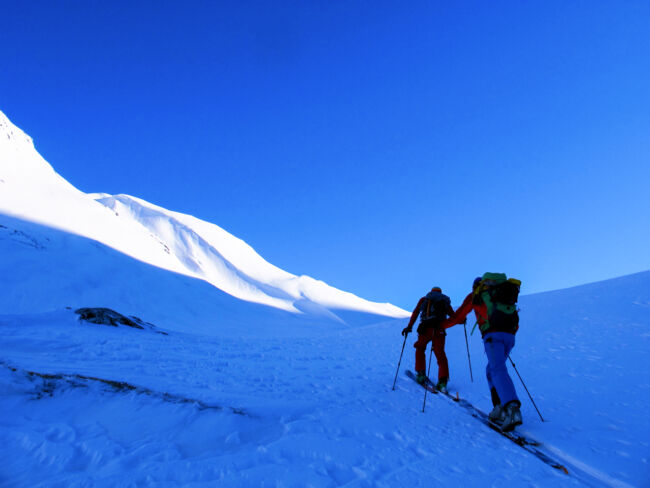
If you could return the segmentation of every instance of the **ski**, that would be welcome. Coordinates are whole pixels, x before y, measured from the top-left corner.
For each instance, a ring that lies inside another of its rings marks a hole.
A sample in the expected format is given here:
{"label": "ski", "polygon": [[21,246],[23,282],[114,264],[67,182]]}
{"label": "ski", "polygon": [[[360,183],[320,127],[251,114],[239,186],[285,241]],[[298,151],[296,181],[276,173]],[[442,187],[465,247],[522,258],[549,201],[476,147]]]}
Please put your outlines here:
{"label": "ski", "polygon": [[[452,396],[450,393],[441,391],[436,389],[430,381],[425,388],[430,391],[441,394],[449,400],[465,409],[471,415],[496,432],[507,438],[511,441],[537,457],[539,459],[550,466],[563,472],[569,474],[568,469],[562,464],[553,459],[540,449],[541,445],[539,442],[515,431],[503,432],[498,425],[489,420],[488,415],[483,412],[466,400],[461,398]],[[415,374],[411,371],[407,369],[406,375],[415,381]]]}
{"label": "ski", "polygon": [[524,445],[537,446],[541,445],[538,441],[531,439],[516,431],[503,431],[498,424],[490,420],[487,414],[475,407],[469,402],[467,400],[455,397],[448,393],[440,392],[445,396],[468,411],[473,416],[492,429],[503,435],[519,445],[524,446]]}
{"label": "ski", "polygon": [[439,392],[438,390],[435,386],[428,378],[424,384],[420,383],[417,381],[415,373],[409,370],[407,370],[405,374],[419,385],[424,388],[431,393],[436,394],[440,393]]}

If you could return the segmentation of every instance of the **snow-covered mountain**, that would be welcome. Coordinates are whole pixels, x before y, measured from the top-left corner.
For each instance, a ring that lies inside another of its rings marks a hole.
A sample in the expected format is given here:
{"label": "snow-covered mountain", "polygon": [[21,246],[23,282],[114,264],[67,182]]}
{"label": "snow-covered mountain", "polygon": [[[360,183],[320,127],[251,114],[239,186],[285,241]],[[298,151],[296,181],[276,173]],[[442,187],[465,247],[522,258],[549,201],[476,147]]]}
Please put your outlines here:
{"label": "snow-covered mountain", "polygon": [[[195,280],[180,279],[187,286],[197,286],[201,300],[189,299],[188,307],[194,310],[194,321],[216,324],[231,310],[230,319],[261,319],[267,306],[268,316],[290,321],[298,317],[306,322],[361,323],[408,316],[407,312],[387,303],[373,303],[309,277],[291,274],[267,262],[249,245],[215,225],[181,213],[170,211],[131,196],[83,193],[67,182],[36,152],[31,138],[13,124],[0,111],[0,245],[3,253],[23,260],[25,266],[57,274],[59,278],[51,288],[45,283],[35,287],[30,276],[15,277],[11,294],[0,301],[0,312],[20,312],[86,305],[88,300],[144,313],[151,310],[152,316],[167,323],[178,322],[180,318],[171,313],[162,313],[150,305],[161,301],[151,298],[174,294],[179,281],[178,276],[162,276],[160,269]],[[208,283],[224,293],[209,292],[196,280]],[[143,275],[150,275],[150,286],[142,288]],[[288,319],[275,311],[289,312],[292,316]],[[6,272],[11,272],[9,261],[2,264]],[[83,278],[91,276],[92,289]],[[132,285],[137,274],[138,288]],[[184,300],[188,293],[180,293]]]}
{"label": "snow-covered mountain", "polygon": [[[264,338],[246,326],[236,338],[219,332],[163,335],[125,327],[115,328],[82,323],[72,311],[64,310],[38,314],[0,315],[0,441],[0,485],[14,487],[86,486],[325,487],[535,486],[540,487],[643,487],[650,481],[650,424],[646,410],[650,401],[650,371],[647,366],[650,343],[650,271],[571,289],[521,297],[521,326],[512,356],[545,421],[541,421],[515,373],[510,370],[523,405],[524,425],[517,429],[540,441],[542,449],[568,468],[568,474],[549,466],[480,423],[452,401],[430,394],[423,414],[423,389],[400,373],[395,391],[391,390],[405,321],[392,321],[366,327],[312,328],[309,335]],[[484,375],[485,357],[478,334],[468,337],[474,376],[470,380],[463,329],[459,326],[448,330],[447,349],[451,374],[450,391],[486,411],[491,405]],[[401,369],[413,368],[413,336],[409,338]]]}
{"label": "snow-covered mountain", "polygon": [[[650,271],[593,284],[521,297],[520,329],[511,355],[518,372],[511,371],[522,405],[524,424],[516,430],[535,439],[544,453],[567,468],[567,472],[552,467],[488,428],[444,395],[429,395],[423,412],[423,389],[400,373],[392,391],[400,347],[406,344],[400,334],[408,314],[387,304],[374,304],[312,279],[289,274],[264,261],[251,247],[216,226],[124,195],[84,194],[67,183],[35,152],[31,139],[2,117],[0,127],[0,357],[0,485],[4,487],[96,486],[375,487],[485,486],[612,487],[650,486],[650,424],[647,410],[650,403]],[[450,370],[450,392],[486,411],[492,406],[484,374],[486,360],[479,334],[470,335],[467,347],[462,325],[447,330],[446,348]],[[159,329],[103,326],[80,321],[72,307],[107,306],[154,323]],[[411,334],[401,364],[402,372],[414,366]],[[520,373],[544,418],[543,422],[516,374]]]}

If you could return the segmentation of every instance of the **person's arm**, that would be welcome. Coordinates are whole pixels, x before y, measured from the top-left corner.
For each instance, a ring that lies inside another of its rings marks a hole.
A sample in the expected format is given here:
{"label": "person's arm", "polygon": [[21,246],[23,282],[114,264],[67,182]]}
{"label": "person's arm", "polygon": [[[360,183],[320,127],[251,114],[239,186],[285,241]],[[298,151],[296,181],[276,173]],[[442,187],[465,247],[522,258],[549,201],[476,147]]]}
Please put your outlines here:
{"label": "person's arm", "polygon": [[426,297],[422,297],[418,302],[418,303],[413,311],[407,327],[403,329],[402,334],[403,335],[404,335],[411,332],[412,331],[412,327],[420,313],[422,303],[425,298]]}
{"label": "person's arm", "polygon": [[470,293],[464,300],[462,304],[448,319],[443,322],[443,328],[447,329],[457,324],[463,323],[466,319],[467,315],[471,312],[472,308],[472,294]]}
{"label": "person's arm", "polygon": [[414,324],[418,317],[420,313],[421,307],[425,298],[426,297],[422,297],[418,302],[411,315],[407,328],[412,329],[413,324]]}

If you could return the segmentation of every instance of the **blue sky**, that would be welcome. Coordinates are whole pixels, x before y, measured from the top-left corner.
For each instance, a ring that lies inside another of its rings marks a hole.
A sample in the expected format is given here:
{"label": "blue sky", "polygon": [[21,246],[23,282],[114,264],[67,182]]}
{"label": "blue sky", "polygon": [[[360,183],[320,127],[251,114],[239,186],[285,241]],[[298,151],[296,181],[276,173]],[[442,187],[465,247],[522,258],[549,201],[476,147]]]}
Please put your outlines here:
{"label": "blue sky", "polygon": [[446,2],[162,2],[36,1],[7,3],[0,18],[0,38],[3,48],[0,82],[0,110],[34,138],[38,151],[71,183],[86,192],[126,193],[215,223],[248,242],[269,261],[293,273],[309,275],[369,299],[392,302],[410,310],[424,292],[437,283],[459,304],[475,276],[485,271],[503,271],[523,279],[523,293],[559,288],[650,269],[650,4],[644,1]]}

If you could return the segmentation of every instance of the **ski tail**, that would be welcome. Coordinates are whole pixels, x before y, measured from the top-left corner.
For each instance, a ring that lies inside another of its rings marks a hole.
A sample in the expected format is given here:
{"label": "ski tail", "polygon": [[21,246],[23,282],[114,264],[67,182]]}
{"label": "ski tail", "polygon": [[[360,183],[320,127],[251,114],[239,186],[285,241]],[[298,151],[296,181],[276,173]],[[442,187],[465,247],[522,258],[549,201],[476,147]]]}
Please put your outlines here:
{"label": "ski tail", "polygon": [[439,393],[438,389],[435,386],[431,381],[427,378],[424,384],[418,382],[416,376],[414,372],[410,370],[406,370],[405,373],[406,375],[419,385],[429,391],[430,393],[437,394]]}

